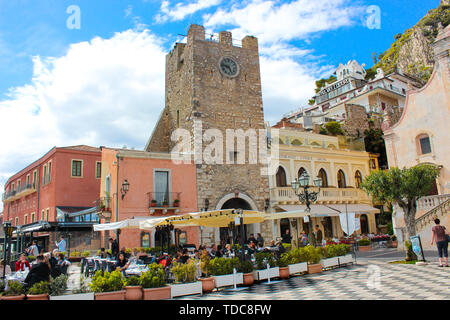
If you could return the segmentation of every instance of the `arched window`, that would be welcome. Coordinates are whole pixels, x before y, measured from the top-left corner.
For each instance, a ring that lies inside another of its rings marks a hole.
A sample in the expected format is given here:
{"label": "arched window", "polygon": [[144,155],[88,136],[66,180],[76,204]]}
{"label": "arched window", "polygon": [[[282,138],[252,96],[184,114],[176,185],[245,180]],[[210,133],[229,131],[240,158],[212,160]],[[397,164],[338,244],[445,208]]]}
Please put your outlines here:
{"label": "arched window", "polygon": [[419,154],[427,154],[432,152],[431,147],[431,142],[429,136],[426,134],[422,134],[418,136],[417,139]]}
{"label": "arched window", "polygon": [[299,179],[301,175],[305,172],[307,172],[305,168],[301,167],[298,172],[298,177]]}
{"label": "arched window", "polygon": [[345,188],[346,186],[345,175],[343,171],[341,170],[339,170],[337,175],[338,185],[339,188]]}
{"label": "arched window", "polygon": [[359,170],[358,169],[355,173],[355,184],[356,188],[361,188],[362,180],[362,178],[361,174]]}
{"label": "arched window", "polygon": [[276,174],[276,183],[277,187],[283,187],[287,186],[286,173],[284,169],[280,166],[279,167]]}
{"label": "arched window", "polygon": [[320,169],[318,175],[319,179],[320,177],[322,181],[322,187],[328,187],[327,175],[324,169]]}

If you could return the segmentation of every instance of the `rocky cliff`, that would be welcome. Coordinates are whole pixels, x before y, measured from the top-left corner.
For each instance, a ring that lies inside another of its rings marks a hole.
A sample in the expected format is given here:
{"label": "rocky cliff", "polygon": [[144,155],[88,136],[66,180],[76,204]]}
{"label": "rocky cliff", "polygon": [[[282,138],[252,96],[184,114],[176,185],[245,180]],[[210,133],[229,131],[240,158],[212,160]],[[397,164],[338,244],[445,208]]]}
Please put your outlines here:
{"label": "rocky cliff", "polygon": [[395,41],[390,48],[379,56],[379,60],[371,69],[370,74],[374,74],[375,70],[380,67],[387,73],[397,70],[401,72],[421,79],[425,82],[429,79],[433,70],[434,60],[431,45],[435,40],[440,30],[450,24],[450,0],[441,0],[441,4],[438,8],[430,10],[415,26],[407,30],[402,34],[396,34]]}

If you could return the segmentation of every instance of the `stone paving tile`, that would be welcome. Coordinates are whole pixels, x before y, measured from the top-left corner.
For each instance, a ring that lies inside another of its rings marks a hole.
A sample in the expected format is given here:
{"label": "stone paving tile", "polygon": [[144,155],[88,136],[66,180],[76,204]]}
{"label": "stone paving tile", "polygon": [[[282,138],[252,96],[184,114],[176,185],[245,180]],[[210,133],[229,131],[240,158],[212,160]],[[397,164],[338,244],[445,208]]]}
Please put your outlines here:
{"label": "stone paving tile", "polygon": [[[256,284],[247,290],[236,292],[222,292],[196,297],[189,296],[177,298],[181,300],[198,299],[218,299],[253,300],[257,299],[270,300],[276,299],[293,300],[405,300],[450,299],[450,278],[447,272],[433,264],[425,266],[405,265],[397,265],[389,264],[383,261],[371,261],[366,263],[362,262],[356,265],[339,269],[330,270],[321,274],[297,276],[284,281],[271,284]],[[369,272],[369,265],[377,267],[380,274],[380,287],[368,288],[368,279],[374,275]]]}

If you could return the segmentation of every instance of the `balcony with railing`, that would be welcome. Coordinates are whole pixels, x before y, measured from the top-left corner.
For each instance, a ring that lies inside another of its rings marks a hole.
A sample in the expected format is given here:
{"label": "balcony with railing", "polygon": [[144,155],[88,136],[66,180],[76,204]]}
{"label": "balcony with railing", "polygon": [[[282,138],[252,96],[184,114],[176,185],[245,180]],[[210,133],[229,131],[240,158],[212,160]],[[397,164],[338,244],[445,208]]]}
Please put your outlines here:
{"label": "balcony with railing", "polygon": [[181,192],[147,192],[148,198],[148,205],[151,215],[158,211],[162,211],[163,214],[166,214],[169,210],[175,213],[179,211],[180,202],[180,198]]}
{"label": "balcony with railing", "polygon": [[[324,188],[320,188],[320,192],[317,199],[317,204],[361,203],[371,203],[371,200],[367,193],[362,190],[358,188],[343,188],[328,187]],[[287,187],[281,187],[271,188],[270,193],[271,201],[276,202],[279,204],[299,204],[299,200],[293,189],[289,186]],[[308,190],[312,191],[317,192],[318,188],[313,187]]]}
{"label": "balcony with railing", "polygon": [[97,210],[97,214],[103,218],[110,218],[112,213],[111,206],[112,204],[111,197],[100,197],[96,202]]}
{"label": "balcony with railing", "polygon": [[36,187],[35,183],[30,183],[32,184],[25,184],[21,186],[16,190],[12,190],[3,194],[2,199],[5,202],[9,202],[14,201],[20,198],[36,192]]}

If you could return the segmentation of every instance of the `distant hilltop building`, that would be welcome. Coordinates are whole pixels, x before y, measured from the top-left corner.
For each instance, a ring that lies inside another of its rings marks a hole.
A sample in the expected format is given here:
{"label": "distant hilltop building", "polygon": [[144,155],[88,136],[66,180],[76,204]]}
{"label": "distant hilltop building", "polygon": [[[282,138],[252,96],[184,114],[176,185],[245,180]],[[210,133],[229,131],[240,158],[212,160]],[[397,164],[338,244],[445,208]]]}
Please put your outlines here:
{"label": "distant hilltop building", "polygon": [[422,85],[420,81],[404,74],[395,72],[385,75],[382,69],[378,69],[375,77],[371,80],[366,80],[366,72],[363,65],[359,64],[355,59],[344,65],[340,64],[334,73],[337,79],[336,81],[323,87],[314,97],[315,103],[311,107],[301,108],[297,111],[284,115],[285,120],[302,124],[303,128],[312,130],[316,127],[331,121],[341,122],[348,135],[360,136],[369,126],[368,118],[372,119],[375,127],[381,127],[384,112],[388,113],[393,120],[398,120],[404,107],[407,90],[420,88]]}

